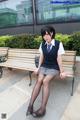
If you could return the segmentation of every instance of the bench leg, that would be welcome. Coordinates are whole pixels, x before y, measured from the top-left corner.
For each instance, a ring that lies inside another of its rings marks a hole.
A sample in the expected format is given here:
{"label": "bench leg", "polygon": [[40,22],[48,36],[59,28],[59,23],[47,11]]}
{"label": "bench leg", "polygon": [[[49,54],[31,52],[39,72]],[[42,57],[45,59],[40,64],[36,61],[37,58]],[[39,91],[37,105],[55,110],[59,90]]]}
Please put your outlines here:
{"label": "bench leg", "polygon": [[0,69],[0,79],[2,77],[3,71],[1,66]]}
{"label": "bench leg", "polygon": [[73,96],[73,95],[74,83],[75,78],[73,77],[72,83],[72,87],[71,96]]}
{"label": "bench leg", "polygon": [[29,86],[31,86],[32,82],[32,78],[31,77],[32,71],[29,71],[29,75],[30,81]]}
{"label": "bench leg", "polygon": [[8,66],[8,68],[11,72],[12,68],[9,68]]}

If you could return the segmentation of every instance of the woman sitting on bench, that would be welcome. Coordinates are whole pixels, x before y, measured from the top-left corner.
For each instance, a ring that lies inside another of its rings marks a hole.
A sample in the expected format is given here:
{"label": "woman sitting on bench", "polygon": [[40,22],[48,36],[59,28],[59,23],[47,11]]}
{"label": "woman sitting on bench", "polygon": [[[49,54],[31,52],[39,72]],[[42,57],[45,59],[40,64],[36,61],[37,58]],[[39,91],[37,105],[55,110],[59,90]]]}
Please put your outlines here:
{"label": "woman sitting on bench", "polygon": [[[35,71],[36,74],[38,74],[38,80],[37,80],[33,90],[32,94],[28,108],[26,115],[30,114],[34,116],[32,117],[40,117],[44,115],[45,115],[46,111],[46,106],[49,96],[50,92],[49,94],[50,89],[49,91],[50,87],[49,89],[50,85],[49,87],[50,82],[56,75],[60,74],[60,77],[63,78],[65,77],[64,71],[62,67],[62,60],[61,55],[65,53],[62,43],[63,42],[60,42],[56,40],[55,39],[55,29],[51,26],[46,26],[41,29],[41,33],[43,41],[41,44],[39,49],[40,53],[39,65],[37,69]],[[40,108],[36,111],[33,110],[33,106],[34,102],[39,94],[41,89],[42,86],[42,102]]]}

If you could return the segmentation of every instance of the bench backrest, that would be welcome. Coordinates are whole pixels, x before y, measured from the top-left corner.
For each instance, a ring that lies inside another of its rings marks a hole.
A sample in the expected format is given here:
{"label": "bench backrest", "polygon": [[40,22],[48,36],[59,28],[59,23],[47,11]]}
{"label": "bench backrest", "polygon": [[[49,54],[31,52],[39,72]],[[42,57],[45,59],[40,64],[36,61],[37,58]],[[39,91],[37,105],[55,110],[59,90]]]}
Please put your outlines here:
{"label": "bench backrest", "polygon": [[35,64],[35,55],[36,55],[38,50],[34,49],[18,49],[10,48],[8,51],[8,61],[7,62],[9,66],[9,63],[11,67],[11,63],[13,67],[16,68],[27,70],[34,71],[36,67]]}
{"label": "bench backrest", "polygon": [[65,71],[67,72],[72,76],[73,76],[75,72],[75,68],[76,58],[76,51],[65,51],[65,53],[66,54],[62,55],[62,64]]}
{"label": "bench backrest", "polygon": [[8,47],[0,47],[0,56],[3,55],[3,56],[7,54],[8,52]]}
{"label": "bench backrest", "polygon": [[30,50],[32,49],[16,49],[10,48],[8,52],[8,60],[13,60],[21,62],[21,61],[25,62],[34,63],[34,59],[36,54],[37,54],[37,50],[35,49]]}

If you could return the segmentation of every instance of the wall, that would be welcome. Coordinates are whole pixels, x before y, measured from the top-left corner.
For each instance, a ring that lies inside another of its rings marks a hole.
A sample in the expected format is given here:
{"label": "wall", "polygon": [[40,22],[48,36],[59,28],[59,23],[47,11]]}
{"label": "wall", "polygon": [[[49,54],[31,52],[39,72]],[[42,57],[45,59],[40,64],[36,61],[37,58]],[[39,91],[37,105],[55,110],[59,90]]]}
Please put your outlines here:
{"label": "wall", "polygon": [[[34,28],[33,25],[30,26],[24,26],[14,27],[4,28],[0,29],[0,35],[12,35],[26,33],[33,33],[31,34],[36,33],[40,33],[40,29],[44,26],[42,25],[36,25]],[[75,22],[77,23],[66,23],[58,24],[60,23],[56,24],[52,24],[55,28],[57,33],[58,32],[65,34],[70,34],[77,31],[80,31],[80,22]]]}

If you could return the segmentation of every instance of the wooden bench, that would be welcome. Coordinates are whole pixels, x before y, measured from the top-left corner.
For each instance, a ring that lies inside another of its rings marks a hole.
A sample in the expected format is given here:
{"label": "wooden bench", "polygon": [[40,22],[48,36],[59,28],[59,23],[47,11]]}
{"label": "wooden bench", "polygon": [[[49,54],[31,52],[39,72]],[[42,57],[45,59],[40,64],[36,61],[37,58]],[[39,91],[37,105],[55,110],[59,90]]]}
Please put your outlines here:
{"label": "wooden bench", "polygon": [[[0,63],[6,61],[7,60],[8,52],[8,47],[0,47]],[[0,66],[0,77],[2,74],[2,70]]]}
{"label": "wooden bench", "polygon": [[[9,48],[8,51],[8,58],[6,62],[2,63],[0,63],[0,66],[3,67],[13,68],[18,69],[25,70],[29,71],[30,83],[29,85],[31,85],[32,80],[31,77],[32,72],[36,69],[35,60],[35,56],[39,56],[39,52],[38,49],[19,49]],[[73,89],[75,77],[75,68],[76,56],[76,52],[74,51],[65,51],[65,53],[62,57],[63,60],[62,63],[63,66],[65,71],[69,73],[67,76],[67,77],[71,77],[73,78],[72,81],[72,88],[71,95],[73,95]]]}
{"label": "wooden bench", "polygon": [[10,48],[6,47],[0,47],[0,57],[5,56],[7,56],[8,52],[8,49]]}
{"label": "wooden bench", "polygon": [[73,95],[73,91],[75,78],[76,62],[76,51],[65,51],[65,53],[62,57],[62,64],[65,72],[68,73],[66,77],[71,77],[72,79],[72,84],[71,97]]}
{"label": "wooden bench", "polygon": [[[29,84],[30,86],[32,81],[31,77],[31,73],[36,69],[35,62],[35,55],[37,55],[38,50],[34,49],[33,50],[29,49],[17,49],[9,48],[8,53],[8,58],[6,62],[2,63],[0,63],[0,66],[3,67],[7,67],[11,69],[12,68],[18,69],[25,70],[29,71],[30,80],[30,84]],[[1,75],[2,77],[2,74]]]}
{"label": "wooden bench", "polygon": [[0,55],[2,53],[3,54],[7,53],[8,47],[0,47]]}

